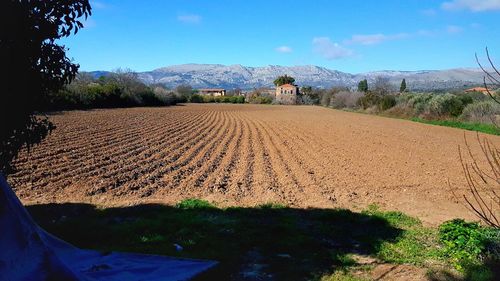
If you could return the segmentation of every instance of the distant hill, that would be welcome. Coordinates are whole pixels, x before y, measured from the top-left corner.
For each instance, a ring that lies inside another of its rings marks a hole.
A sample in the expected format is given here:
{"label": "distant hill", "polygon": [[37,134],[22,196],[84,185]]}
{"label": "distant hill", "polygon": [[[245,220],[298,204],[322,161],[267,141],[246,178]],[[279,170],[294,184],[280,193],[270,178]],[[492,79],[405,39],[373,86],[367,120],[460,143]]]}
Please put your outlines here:
{"label": "distant hill", "polygon": [[[262,67],[248,67],[240,65],[200,64],[184,64],[165,67],[149,71],[139,73],[139,78],[147,84],[162,83],[169,87],[173,87],[183,84],[188,84],[196,88],[219,87],[230,89],[235,88],[248,89],[262,87],[273,87],[273,81],[277,76],[287,74],[293,76],[298,84],[319,87],[344,86],[355,87],[359,81],[366,78],[369,82],[373,82],[377,76],[387,77],[396,88],[404,77],[410,90],[438,90],[462,88],[482,84],[483,74],[480,69],[468,68],[463,68],[444,70],[398,71],[385,70],[358,74],[352,74],[317,66],[308,65],[304,66],[279,66],[273,65]],[[90,73],[96,77],[106,75],[110,72],[104,71],[95,71]]]}

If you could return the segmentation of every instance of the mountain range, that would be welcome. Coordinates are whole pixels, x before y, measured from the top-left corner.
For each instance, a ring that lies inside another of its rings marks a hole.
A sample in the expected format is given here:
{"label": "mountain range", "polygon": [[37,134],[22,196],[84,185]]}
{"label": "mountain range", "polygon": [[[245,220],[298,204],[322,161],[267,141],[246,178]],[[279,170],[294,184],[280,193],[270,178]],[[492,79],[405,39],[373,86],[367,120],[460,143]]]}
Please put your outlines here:
{"label": "mountain range", "polygon": [[[282,66],[272,65],[261,67],[250,67],[239,65],[202,64],[185,64],[165,67],[138,73],[140,79],[147,84],[160,83],[172,88],[182,84],[188,84],[195,88],[205,88],[248,89],[273,86],[273,82],[278,76],[286,74],[295,78],[296,82],[300,87],[305,85],[325,88],[335,86],[344,86],[354,88],[360,80],[367,79],[369,83],[375,81],[376,77],[387,77],[396,88],[404,77],[410,90],[441,90],[463,88],[482,84],[484,74],[480,69],[472,68],[462,68],[442,70],[401,71],[385,70],[356,74],[352,74],[313,65],[299,66]],[[96,77],[105,75],[109,72],[95,70],[92,74]]]}

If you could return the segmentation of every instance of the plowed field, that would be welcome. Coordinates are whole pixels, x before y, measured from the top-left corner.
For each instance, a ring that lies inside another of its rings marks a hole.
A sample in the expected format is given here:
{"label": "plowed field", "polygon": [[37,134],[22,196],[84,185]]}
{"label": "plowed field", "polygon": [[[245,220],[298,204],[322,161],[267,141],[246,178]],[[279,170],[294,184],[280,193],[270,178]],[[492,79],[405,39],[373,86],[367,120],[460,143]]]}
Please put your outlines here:
{"label": "plowed field", "polygon": [[[162,108],[139,108],[61,112],[50,117],[57,127],[51,135],[29,152],[23,152],[15,162],[18,171],[8,179],[24,203],[69,202],[84,202],[110,206],[135,204],[149,202],[175,203],[184,198],[202,198],[222,205],[251,205],[273,202],[299,207],[344,207],[358,209],[374,202],[387,209],[398,209],[432,224],[457,216],[472,218],[465,208],[455,202],[447,186],[466,187],[458,155],[458,145],[464,145],[464,134],[473,141],[475,133],[407,121],[332,110],[320,107],[290,106],[226,105],[190,105]],[[500,137],[481,135],[488,138],[495,144],[500,145]],[[479,154],[479,147],[471,140],[473,152]]]}

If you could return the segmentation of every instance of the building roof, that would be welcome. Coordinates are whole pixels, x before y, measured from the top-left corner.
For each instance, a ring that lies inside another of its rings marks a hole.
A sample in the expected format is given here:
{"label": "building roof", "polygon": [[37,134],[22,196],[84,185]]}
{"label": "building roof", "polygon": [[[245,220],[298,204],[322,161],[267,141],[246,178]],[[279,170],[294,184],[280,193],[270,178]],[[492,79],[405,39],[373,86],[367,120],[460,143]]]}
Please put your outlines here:
{"label": "building roof", "polygon": [[208,88],[204,89],[198,89],[198,91],[225,91],[225,89],[221,88]]}
{"label": "building roof", "polygon": [[296,88],[297,86],[290,84],[285,84],[278,87],[285,88]]}
{"label": "building roof", "polygon": [[489,90],[483,87],[473,87],[475,88],[471,88],[464,91],[467,92],[486,92]]}

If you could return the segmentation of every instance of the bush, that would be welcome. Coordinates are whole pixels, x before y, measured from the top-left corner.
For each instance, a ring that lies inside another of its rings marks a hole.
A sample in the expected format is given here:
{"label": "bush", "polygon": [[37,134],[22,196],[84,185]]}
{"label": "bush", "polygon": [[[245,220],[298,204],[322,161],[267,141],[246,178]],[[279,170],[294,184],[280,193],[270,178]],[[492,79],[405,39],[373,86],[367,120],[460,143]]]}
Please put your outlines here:
{"label": "bush", "polygon": [[482,101],[470,104],[465,107],[460,118],[465,121],[482,123],[497,124],[497,116],[500,115],[500,105],[493,101],[490,100],[486,101]]}
{"label": "bush", "polygon": [[192,199],[185,199],[180,202],[176,204],[176,208],[188,210],[189,209],[213,209],[217,208],[216,206],[212,204],[205,200],[190,198]]}
{"label": "bush", "polygon": [[446,222],[439,226],[439,238],[444,247],[444,254],[451,259],[457,269],[463,270],[465,266],[478,263],[481,256],[485,251],[488,240],[486,234],[485,228],[483,228],[477,223],[466,222],[461,219],[457,219]]}
{"label": "bush", "polygon": [[[245,97],[243,96],[221,96],[203,95],[195,94],[191,96],[190,97],[189,102],[194,103],[234,103],[232,104],[241,103],[245,103]],[[177,99],[180,100],[180,98]]]}
{"label": "bush", "polygon": [[150,87],[141,82],[135,74],[131,73],[120,73],[109,74],[109,77],[102,77],[95,79],[84,73],[79,75],[77,79],[63,89],[57,92],[48,95],[44,105],[44,110],[58,110],[86,108],[105,108],[120,107],[143,106],[153,106],[172,105],[177,103],[178,98],[173,92],[169,92],[161,86]]}
{"label": "bush", "polygon": [[470,95],[460,94],[462,95],[456,95],[456,96],[462,103],[464,107],[468,105],[469,104],[473,103],[474,101],[473,97]]}
{"label": "bush", "polygon": [[385,95],[379,99],[377,106],[379,110],[380,111],[384,111],[389,109],[395,106],[396,104],[396,97],[391,95]]}
{"label": "bush", "polygon": [[379,96],[372,92],[369,91],[365,93],[363,97],[359,98],[359,100],[358,101],[360,106],[364,109],[366,109],[378,105],[381,98]]}
{"label": "bush", "polygon": [[326,91],[322,93],[319,100],[320,104],[324,106],[329,106],[331,103],[331,101],[333,94],[331,91]]}
{"label": "bush", "polygon": [[484,94],[485,93],[479,92],[477,92],[473,91],[475,92],[470,92],[462,94],[464,96],[470,97],[473,101],[482,101],[489,100],[490,98],[489,96]]}
{"label": "bush", "polygon": [[210,103],[219,102],[218,98],[216,101],[216,98],[214,96],[208,95],[203,95],[202,98],[203,98],[203,102],[206,103]]}
{"label": "bush", "polygon": [[162,104],[169,105],[174,105],[177,103],[178,99],[176,95],[172,92],[170,92],[165,89],[161,87],[155,87],[154,91],[154,95],[155,95],[157,100],[159,100]]}
{"label": "bush", "polygon": [[400,95],[397,99],[397,103],[399,104],[400,103],[405,105],[406,107],[413,108],[414,111],[416,115],[418,115],[422,114],[425,110],[427,106],[429,100],[434,96],[433,94],[423,93],[407,93],[409,94],[404,94]]}
{"label": "bush", "polygon": [[189,99],[189,102],[194,103],[203,103],[204,101],[204,100],[203,96],[197,94],[193,94]]}
{"label": "bush", "polygon": [[450,116],[457,117],[461,114],[464,108],[465,107],[460,98],[452,94],[441,94],[435,95],[428,101],[427,111],[430,115],[434,115],[440,117]]}
{"label": "bush", "polygon": [[274,101],[273,100],[271,97],[261,96],[256,96],[252,98],[251,98],[249,102],[255,104],[270,104]]}
{"label": "bush", "polygon": [[390,115],[390,116],[394,116],[402,118],[410,118],[415,116],[415,110],[412,108],[403,103],[397,103],[395,106],[387,110],[386,113]]}
{"label": "bush", "polygon": [[330,105],[334,108],[339,109],[348,108],[353,109],[359,107],[359,99],[364,96],[364,93],[360,92],[355,92],[341,91],[334,95],[331,99]]}

